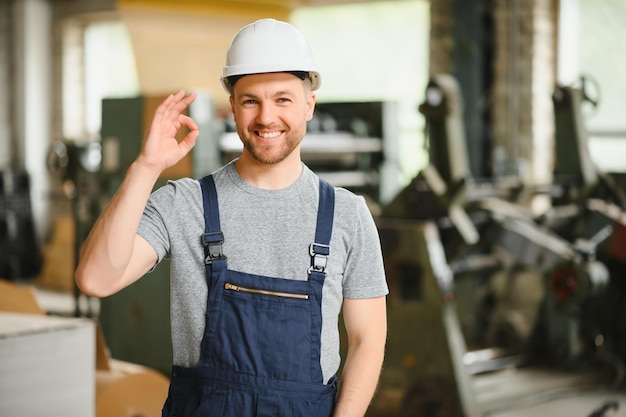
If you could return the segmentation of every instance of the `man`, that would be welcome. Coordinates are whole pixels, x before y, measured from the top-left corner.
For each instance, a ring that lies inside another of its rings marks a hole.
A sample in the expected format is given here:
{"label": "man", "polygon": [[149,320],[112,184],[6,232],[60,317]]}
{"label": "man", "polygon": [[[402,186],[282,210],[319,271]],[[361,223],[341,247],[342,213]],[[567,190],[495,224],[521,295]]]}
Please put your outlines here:
{"label": "man", "polygon": [[[382,364],[386,334],[386,285],[377,231],[363,198],[319,180],[300,160],[300,144],[313,113],[320,77],[305,39],[292,25],[271,19],[262,19],[239,30],[229,48],[221,82],[230,94],[230,104],[243,149],[239,158],[200,180],[179,179],[150,194],[161,172],[183,158],[194,146],[199,131],[193,119],[181,113],[196,97],[181,91],[167,98],[156,111],[141,150],[117,192],[85,242],[76,274],[77,285],[88,295],[107,296],[131,284],[152,269],[164,257],[171,258],[171,306],[174,359],[170,389],[163,416],[363,416],[374,393]],[[335,376],[340,364],[338,318],[342,310],[349,345],[339,385]],[[183,127],[190,131],[179,143],[174,136]]]}

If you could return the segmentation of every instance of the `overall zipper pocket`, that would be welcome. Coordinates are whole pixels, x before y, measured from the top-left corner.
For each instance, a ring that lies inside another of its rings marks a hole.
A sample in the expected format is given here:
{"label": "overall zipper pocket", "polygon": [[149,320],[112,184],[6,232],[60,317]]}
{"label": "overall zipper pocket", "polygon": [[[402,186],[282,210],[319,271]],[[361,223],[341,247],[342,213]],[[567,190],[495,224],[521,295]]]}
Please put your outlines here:
{"label": "overall zipper pocket", "polygon": [[226,282],[223,289],[227,290],[238,291],[250,293],[266,295],[278,297],[299,299],[304,300],[309,300],[309,295],[305,294],[281,292],[264,290],[252,288],[243,287],[233,284]]}

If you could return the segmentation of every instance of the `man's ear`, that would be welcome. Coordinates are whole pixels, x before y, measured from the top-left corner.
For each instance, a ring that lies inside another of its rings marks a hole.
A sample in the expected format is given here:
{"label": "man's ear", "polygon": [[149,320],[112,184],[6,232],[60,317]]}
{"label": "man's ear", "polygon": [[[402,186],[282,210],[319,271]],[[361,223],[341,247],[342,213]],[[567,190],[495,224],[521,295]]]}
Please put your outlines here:
{"label": "man's ear", "polygon": [[310,91],[306,104],[307,108],[306,113],[306,120],[309,121],[312,119],[314,113],[316,97],[315,93],[311,92]]}
{"label": "man's ear", "polygon": [[234,101],[232,93],[229,98],[229,102],[231,107],[231,112],[236,123],[236,118],[234,106]]}

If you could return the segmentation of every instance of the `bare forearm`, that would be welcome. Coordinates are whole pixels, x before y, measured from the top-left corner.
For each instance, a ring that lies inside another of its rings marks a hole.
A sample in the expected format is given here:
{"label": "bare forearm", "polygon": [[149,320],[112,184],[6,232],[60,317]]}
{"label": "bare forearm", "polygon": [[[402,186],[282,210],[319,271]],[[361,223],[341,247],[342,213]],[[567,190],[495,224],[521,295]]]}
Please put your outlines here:
{"label": "bare forearm", "polygon": [[334,417],[360,417],[364,416],[375,392],[378,382],[383,361],[384,351],[384,347],[379,346],[361,346],[348,353],[342,375]]}
{"label": "bare forearm", "polygon": [[80,288],[87,293],[98,296],[103,296],[111,294],[127,284],[123,281],[125,272],[130,262],[133,251],[137,229],[148,198],[159,175],[157,170],[148,168],[138,162],[134,162],[130,167],[120,187],[94,226],[81,251],[80,261],[76,273],[76,281]]}
{"label": "bare forearm", "polygon": [[386,321],[386,301],[384,296],[370,299],[344,299],[343,308],[343,314],[348,340],[348,348],[346,360],[342,374],[334,417],[363,417],[375,393],[383,362],[387,328]]}

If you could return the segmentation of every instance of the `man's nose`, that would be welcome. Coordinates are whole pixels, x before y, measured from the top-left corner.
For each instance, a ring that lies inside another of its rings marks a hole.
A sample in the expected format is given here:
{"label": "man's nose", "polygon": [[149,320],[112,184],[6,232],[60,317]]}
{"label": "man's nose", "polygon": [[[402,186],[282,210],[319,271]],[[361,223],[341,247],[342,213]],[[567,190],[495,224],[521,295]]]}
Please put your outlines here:
{"label": "man's nose", "polygon": [[266,126],[270,125],[273,121],[275,117],[275,112],[273,107],[269,104],[261,104],[257,115],[257,119],[258,123]]}

